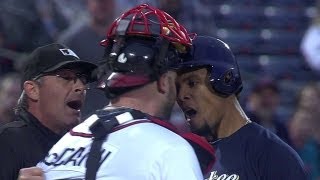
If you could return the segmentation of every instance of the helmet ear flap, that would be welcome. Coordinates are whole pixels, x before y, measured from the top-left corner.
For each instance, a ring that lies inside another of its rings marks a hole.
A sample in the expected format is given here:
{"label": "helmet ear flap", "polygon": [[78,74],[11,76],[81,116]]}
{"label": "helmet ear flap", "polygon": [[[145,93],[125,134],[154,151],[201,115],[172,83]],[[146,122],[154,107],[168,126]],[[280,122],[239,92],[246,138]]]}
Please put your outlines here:
{"label": "helmet ear flap", "polygon": [[235,79],[233,69],[231,69],[227,71],[223,74],[221,79],[224,85],[232,85],[234,83]]}
{"label": "helmet ear flap", "polygon": [[242,85],[240,76],[234,68],[230,68],[224,72],[219,76],[216,78],[210,78],[212,79],[211,84],[212,88],[222,97],[227,97],[233,94],[238,94],[242,89]]}

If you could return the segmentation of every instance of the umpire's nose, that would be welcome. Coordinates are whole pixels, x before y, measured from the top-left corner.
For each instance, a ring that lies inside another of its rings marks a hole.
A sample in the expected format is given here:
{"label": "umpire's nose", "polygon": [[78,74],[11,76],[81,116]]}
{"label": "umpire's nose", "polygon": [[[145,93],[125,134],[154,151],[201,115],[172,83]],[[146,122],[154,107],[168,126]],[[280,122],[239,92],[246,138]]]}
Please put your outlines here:
{"label": "umpire's nose", "polygon": [[74,88],[74,90],[76,93],[85,94],[85,92],[88,88],[88,86],[82,82],[79,78],[77,78],[73,86]]}

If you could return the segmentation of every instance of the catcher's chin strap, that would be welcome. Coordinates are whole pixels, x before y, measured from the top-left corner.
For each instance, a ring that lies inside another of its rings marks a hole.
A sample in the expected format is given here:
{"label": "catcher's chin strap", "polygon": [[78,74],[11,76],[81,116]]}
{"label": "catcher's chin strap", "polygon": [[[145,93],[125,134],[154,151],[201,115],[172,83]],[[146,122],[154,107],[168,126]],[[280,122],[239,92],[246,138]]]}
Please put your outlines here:
{"label": "catcher's chin strap", "polygon": [[101,148],[103,143],[106,139],[108,134],[110,134],[113,128],[117,126],[136,119],[143,119],[146,117],[144,113],[132,109],[124,108],[117,109],[113,109],[110,111],[106,110],[102,110],[95,112],[99,118],[97,121],[90,126],[90,130],[93,136],[93,140],[86,164],[86,169],[85,180],[95,180],[97,172],[100,166],[100,161],[102,153]]}

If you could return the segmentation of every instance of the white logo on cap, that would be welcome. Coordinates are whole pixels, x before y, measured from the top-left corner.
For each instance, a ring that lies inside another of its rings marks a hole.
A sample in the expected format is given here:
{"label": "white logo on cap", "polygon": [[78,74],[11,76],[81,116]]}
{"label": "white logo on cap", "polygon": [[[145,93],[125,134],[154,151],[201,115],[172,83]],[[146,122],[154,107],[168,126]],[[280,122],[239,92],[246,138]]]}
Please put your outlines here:
{"label": "white logo on cap", "polygon": [[118,62],[121,63],[126,63],[127,59],[128,58],[126,58],[124,53],[121,53],[118,57]]}
{"label": "white logo on cap", "polygon": [[63,55],[68,56],[73,56],[77,58],[77,59],[81,59],[70,49],[59,49],[62,53]]}

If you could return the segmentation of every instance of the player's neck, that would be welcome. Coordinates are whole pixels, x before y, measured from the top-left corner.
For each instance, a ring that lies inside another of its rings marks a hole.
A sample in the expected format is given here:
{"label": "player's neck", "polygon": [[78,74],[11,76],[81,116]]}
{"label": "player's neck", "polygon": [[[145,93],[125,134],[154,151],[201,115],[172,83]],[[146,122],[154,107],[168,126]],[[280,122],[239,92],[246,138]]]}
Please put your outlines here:
{"label": "player's neck", "polygon": [[226,110],[217,129],[217,138],[222,138],[227,137],[233,134],[237,131],[242,127],[251,122],[244,112],[240,105],[238,101],[235,101],[234,104],[230,104],[230,106],[225,108]]}

